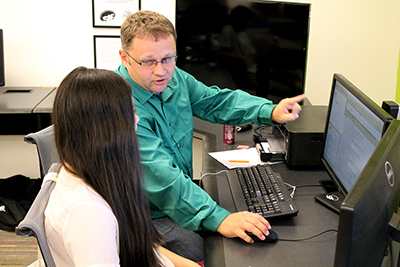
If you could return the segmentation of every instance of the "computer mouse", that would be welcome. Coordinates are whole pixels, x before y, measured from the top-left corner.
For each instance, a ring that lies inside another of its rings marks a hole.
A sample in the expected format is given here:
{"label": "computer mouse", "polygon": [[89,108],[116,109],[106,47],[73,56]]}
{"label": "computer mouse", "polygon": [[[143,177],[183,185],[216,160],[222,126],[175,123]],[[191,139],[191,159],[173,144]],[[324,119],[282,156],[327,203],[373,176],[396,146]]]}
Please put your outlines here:
{"label": "computer mouse", "polygon": [[278,236],[277,233],[272,230],[269,230],[270,235],[266,236],[265,240],[262,240],[257,237],[257,236],[252,233],[247,232],[248,235],[256,242],[261,242],[272,243],[277,241],[278,240]]}

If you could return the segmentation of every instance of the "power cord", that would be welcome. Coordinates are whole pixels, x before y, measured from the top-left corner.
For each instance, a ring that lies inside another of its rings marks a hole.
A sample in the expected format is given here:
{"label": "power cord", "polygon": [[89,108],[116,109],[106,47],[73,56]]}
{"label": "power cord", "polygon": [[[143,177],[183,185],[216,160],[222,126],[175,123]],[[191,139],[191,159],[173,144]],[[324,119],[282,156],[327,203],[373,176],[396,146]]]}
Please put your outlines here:
{"label": "power cord", "polygon": [[[221,171],[214,173],[206,173],[202,174],[202,175],[199,180],[199,185],[201,188],[203,178],[206,176],[211,175],[219,175],[219,174],[228,172],[228,170],[221,170]],[[282,161],[278,161],[280,162],[269,162],[265,164],[271,165],[280,164],[285,162]]]}
{"label": "power cord", "polygon": [[271,134],[274,132],[274,127],[276,126],[266,125],[260,125],[262,126],[257,126],[254,130],[254,134],[261,136]]}
{"label": "power cord", "polygon": [[222,173],[228,172],[228,170],[221,170],[221,171],[214,173],[206,173],[202,174],[202,176],[200,178],[199,182],[199,186],[202,187],[202,181],[205,176],[212,175],[218,175]]}
{"label": "power cord", "polygon": [[[300,239],[287,239],[279,238],[279,241],[296,242],[304,241],[312,239],[327,233],[332,232],[338,232],[338,230],[334,229],[329,229],[315,235],[308,237]],[[285,185],[291,188],[292,188],[292,192],[290,193],[290,197],[293,198],[296,190],[297,188],[310,187],[320,187],[323,185],[317,185],[315,184],[311,185],[307,185],[295,186],[285,182]]]}
{"label": "power cord", "polygon": [[322,187],[324,186],[319,184],[303,185],[295,186],[290,184],[286,182],[284,182],[286,186],[290,187],[292,190],[291,194],[290,192],[290,197],[293,198],[295,193],[296,189],[300,188],[311,187]]}
{"label": "power cord", "polygon": [[330,232],[336,232],[337,234],[338,230],[334,229],[328,229],[330,230],[326,230],[322,232],[309,237],[298,239],[286,239],[279,237],[278,241],[279,240],[280,241],[293,242],[297,242],[306,241],[320,236],[326,234]]}
{"label": "power cord", "polygon": [[290,197],[293,198],[297,187],[290,184],[286,182],[284,182],[285,185],[292,188],[292,192],[290,193]]}

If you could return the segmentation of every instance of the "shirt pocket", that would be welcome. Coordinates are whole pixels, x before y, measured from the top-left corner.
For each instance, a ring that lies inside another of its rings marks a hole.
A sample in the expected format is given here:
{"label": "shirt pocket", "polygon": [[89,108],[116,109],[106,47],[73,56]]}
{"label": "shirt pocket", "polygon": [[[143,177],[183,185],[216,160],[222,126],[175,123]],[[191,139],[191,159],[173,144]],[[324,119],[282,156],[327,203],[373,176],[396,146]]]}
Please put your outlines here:
{"label": "shirt pocket", "polygon": [[187,145],[186,143],[190,140],[190,143],[192,139],[193,125],[193,115],[190,106],[187,106],[187,107],[179,111],[179,113],[177,117],[177,122],[176,120],[175,124],[177,127],[174,132],[174,138],[176,141],[178,146]]}

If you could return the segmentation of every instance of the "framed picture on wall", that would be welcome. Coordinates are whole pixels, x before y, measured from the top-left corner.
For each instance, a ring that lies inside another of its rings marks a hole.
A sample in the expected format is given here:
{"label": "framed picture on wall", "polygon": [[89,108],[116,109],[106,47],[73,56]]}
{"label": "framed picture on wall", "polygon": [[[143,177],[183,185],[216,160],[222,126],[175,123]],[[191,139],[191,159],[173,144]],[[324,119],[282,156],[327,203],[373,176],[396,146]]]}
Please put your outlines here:
{"label": "framed picture on wall", "polygon": [[140,0],[92,0],[93,27],[104,27],[119,28],[122,24],[126,17],[126,16],[139,10],[140,6]]}
{"label": "framed picture on wall", "polygon": [[120,36],[112,36],[98,35],[94,35],[94,64],[95,68],[102,69],[112,70],[112,71],[116,70],[121,63],[121,60],[119,54],[119,50],[121,47]]}

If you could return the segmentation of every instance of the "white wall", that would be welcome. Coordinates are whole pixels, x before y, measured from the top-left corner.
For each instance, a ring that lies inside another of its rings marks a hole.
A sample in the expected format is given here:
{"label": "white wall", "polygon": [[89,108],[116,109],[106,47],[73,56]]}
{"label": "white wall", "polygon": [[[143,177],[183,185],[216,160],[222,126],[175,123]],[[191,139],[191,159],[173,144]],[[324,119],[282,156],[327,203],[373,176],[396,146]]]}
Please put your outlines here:
{"label": "white wall", "polygon": [[[17,0],[7,1],[0,1],[0,26],[3,30],[4,36],[6,86],[57,86],[64,76],[77,66],[94,67],[93,35],[119,35],[119,29],[109,28],[92,28],[92,2],[88,0],[70,0],[66,1],[54,0]],[[150,8],[153,4],[155,10],[164,13],[171,20],[175,21],[175,1],[167,0],[147,0],[151,5],[142,0],[142,7]]]}
{"label": "white wall", "polygon": [[[379,104],[385,99],[395,99],[400,38],[400,1],[392,0],[309,0],[312,5],[308,63],[306,82],[306,92],[312,104],[327,104],[333,72],[340,72]],[[100,29],[92,27],[92,12],[91,1],[73,0],[64,1],[48,0],[19,0],[7,1],[0,1],[0,28],[4,29],[5,45],[6,77],[7,86],[56,86],[67,73],[77,66],[81,65],[94,67],[93,35],[119,35],[119,29]],[[175,0],[142,0],[142,9],[151,9],[164,14],[173,21],[175,20]],[[301,0],[293,0],[297,2],[308,2]]]}
{"label": "white wall", "polygon": [[36,145],[30,144],[23,141],[24,136],[20,135],[0,135],[0,179],[10,177],[14,175],[19,174],[32,178],[40,178],[40,171],[39,160]]}
{"label": "white wall", "polygon": [[400,37],[400,1],[386,0],[379,1],[369,0],[312,0],[311,26],[310,33],[308,64],[306,84],[306,92],[313,104],[327,104],[333,72],[340,72],[381,106],[382,100],[394,100],[396,92]]}

